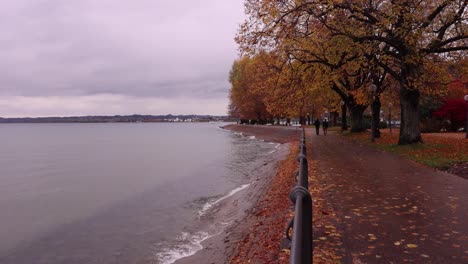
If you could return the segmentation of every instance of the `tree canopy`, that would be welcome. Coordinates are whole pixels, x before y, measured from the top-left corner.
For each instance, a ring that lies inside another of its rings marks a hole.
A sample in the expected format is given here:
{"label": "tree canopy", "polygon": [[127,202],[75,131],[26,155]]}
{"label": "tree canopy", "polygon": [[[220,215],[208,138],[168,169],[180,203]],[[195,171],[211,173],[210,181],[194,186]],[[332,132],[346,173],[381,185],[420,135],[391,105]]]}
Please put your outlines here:
{"label": "tree canopy", "polygon": [[[356,132],[362,130],[362,113],[371,104],[374,115],[380,111],[380,97],[387,89],[398,90],[401,116],[400,145],[421,142],[419,123],[419,102],[422,94],[442,94],[447,92],[447,78],[449,69],[466,67],[466,51],[468,47],[466,0],[436,0],[432,1],[408,0],[293,0],[278,1],[274,0],[245,0],[245,9],[248,17],[239,30],[236,40],[239,44],[241,53],[254,58],[274,54],[278,61],[264,60],[277,71],[277,76],[266,82],[267,78],[259,78],[263,101],[270,112],[280,112],[281,104],[278,100],[265,99],[274,93],[282,99],[288,99],[286,105],[295,105],[293,112],[287,110],[289,114],[303,115],[299,109],[307,104],[303,99],[312,100],[308,91],[328,89],[336,93],[350,110],[352,126]],[[260,73],[271,75],[275,70],[267,71],[265,67]],[[376,86],[376,91],[370,91],[369,86]]]}

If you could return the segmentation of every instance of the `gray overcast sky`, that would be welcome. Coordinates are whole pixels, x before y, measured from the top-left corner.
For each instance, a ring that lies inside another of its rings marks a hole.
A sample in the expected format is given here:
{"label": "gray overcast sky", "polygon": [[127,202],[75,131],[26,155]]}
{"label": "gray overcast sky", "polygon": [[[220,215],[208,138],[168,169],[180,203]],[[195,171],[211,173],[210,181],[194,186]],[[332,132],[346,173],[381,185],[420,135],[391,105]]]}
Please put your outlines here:
{"label": "gray overcast sky", "polygon": [[237,56],[237,48],[233,38],[243,18],[243,0],[77,0],[1,0],[0,8],[0,117],[33,116],[107,114],[164,114],[168,113],[183,114],[225,114],[227,109],[229,84],[228,73],[233,61]]}

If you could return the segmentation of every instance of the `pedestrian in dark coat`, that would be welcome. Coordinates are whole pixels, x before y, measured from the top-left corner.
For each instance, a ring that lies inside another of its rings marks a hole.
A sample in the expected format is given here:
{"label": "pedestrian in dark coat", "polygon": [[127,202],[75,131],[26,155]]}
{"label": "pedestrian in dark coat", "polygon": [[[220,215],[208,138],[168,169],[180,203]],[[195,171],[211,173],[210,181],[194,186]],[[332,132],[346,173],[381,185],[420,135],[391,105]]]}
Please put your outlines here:
{"label": "pedestrian in dark coat", "polygon": [[320,123],[320,122],[318,118],[314,121],[314,125],[316,129],[316,135],[319,135]]}
{"label": "pedestrian in dark coat", "polygon": [[322,123],[323,131],[324,135],[327,135],[327,132],[329,124],[327,119],[324,119]]}

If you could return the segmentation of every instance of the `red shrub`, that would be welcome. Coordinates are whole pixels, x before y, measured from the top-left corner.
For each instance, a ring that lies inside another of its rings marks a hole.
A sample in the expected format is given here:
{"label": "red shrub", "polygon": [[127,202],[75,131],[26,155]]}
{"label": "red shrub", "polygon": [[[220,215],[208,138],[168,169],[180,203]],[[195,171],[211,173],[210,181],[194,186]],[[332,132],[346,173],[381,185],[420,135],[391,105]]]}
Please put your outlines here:
{"label": "red shrub", "polygon": [[432,113],[432,118],[440,118],[445,119],[450,121],[450,130],[454,131],[461,127],[464,127],[467,117],[467,103],[462,99],[448,99],[443,101],[444,105],[436,111]]}

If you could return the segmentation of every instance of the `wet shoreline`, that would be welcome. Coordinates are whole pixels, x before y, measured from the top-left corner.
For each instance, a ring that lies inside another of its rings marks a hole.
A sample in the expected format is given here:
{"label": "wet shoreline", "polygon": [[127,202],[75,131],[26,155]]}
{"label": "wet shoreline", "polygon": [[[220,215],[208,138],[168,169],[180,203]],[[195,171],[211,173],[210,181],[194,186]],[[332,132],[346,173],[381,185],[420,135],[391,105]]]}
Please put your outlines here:
{"label": "wet shoreline", "polygon": [[[260,126],[253,127],[249,126],[230,125],[223,128],[239,133],[245,136],[254,137],[259,140],[282,143],[274,155],[274,160],[262,167],[261,170],[256,172],[249,187],[223,201],[216,213],[215,218],[224,217],[230,217],[235,220],[219,234],[207,239],[201,243],[203,248],[191,256],[183,258],[174,263],[178,264],[207,263],[227,263],[231,262],[233,257],[239,259],[239,254],[244,250],[246,238],[248,238],[252,228],[259,220],[259,215],[262,211],[263,204],[273,189],[282,188],[278,183],[279,174],[284,179],[282,173],[283,169],[281,167],[296,149],[292,147],[291,142],[296,139],[296,128],[283,128]],[[288,203],[287,196],[278,198]]]}

